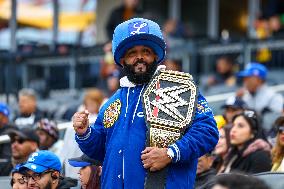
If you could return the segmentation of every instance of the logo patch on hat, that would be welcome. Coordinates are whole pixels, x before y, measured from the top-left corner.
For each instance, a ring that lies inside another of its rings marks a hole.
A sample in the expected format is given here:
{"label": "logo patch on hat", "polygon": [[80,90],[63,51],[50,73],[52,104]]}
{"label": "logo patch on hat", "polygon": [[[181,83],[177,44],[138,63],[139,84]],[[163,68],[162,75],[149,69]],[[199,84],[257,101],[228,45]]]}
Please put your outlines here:
{"label": "logo patch on hat", "polygon": [[36,165],[31,165],[31,168],[35,170],[37,167]]}
{"label": "logo patch on hat", "polygon": [[29,159],[27,160],[30,162],[31,162],[35,161],[35,157],[38,156],[38,153],[33,153]]}
{"label": "logo patch on hat", "polygon": [[103,123],[105,128],[107,128],[112,127],[115,122],[118,118],[120,113],[121,105],[121,103],[119,99],[117,99],[117,100],[110,104],[108,108],[105,110],[104,115]]}
{"label": "logo patch on hat", "polygon": [[260,74],[259,70],[253,70],[253,75],[255,76],[259,76]]}
{"label": "logo patch on hat", "polygon": [[136,22],[130,23],[128,27],[129,35],[141,34],[145,33],[149,33],[149,28],[147,23],[145,22],[137,21],[139,22]]}

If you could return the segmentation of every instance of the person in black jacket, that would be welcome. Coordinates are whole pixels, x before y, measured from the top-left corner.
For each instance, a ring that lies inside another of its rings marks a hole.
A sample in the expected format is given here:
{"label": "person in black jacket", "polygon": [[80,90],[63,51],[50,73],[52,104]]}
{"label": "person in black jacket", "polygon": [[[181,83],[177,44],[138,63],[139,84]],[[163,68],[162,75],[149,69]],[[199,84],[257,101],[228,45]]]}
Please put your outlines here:
{"label": "person in black jacket", "polygon": [[198,160],[197,173],[196,172],[195,187],[193,188],[198,189],[207,189],[207,182],[213,178],[216,174],[216,170],[213,168],[212,167],[213,158],[211,154],[207,153],[199,158]]}
{"label": "person in black jacket", "polygon": [[[236,115],[233,119],[233,125],[230,132],[230,140],[231,148],[225,163],[226,167],[224,172],[226,173],[235,171],[249,173],[257,173],[261,172],[270,171],[271,167],[271,160],[270,153],[264,149],[258,148],[256,151],[252,150],[248,150],[248,149],[249,145],[253,143],[259,136],[261,129],[258,123],[258,120],[255,112],[250,110],[245,110],[244,112]],[[250,153],[246,152],[249,151]]]}

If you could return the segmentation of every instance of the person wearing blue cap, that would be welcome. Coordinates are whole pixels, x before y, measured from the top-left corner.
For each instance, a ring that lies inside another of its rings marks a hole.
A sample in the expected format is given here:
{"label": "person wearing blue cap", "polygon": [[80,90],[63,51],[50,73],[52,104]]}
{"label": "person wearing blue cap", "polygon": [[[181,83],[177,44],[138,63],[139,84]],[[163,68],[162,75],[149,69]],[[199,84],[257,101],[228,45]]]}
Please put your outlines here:
{"label": "person wearing blue cap", "polygon": [[58,189],[63,188],[65,189],[77,186],[77,181],[73,179],[71,179],[65,180],[64,184],[63,182],[63,178],[60,174],[62,167],[61,168],[61,163],[58,157],[52,152],[46,150],[42,150],[33,153],[30,155],[26,163],[23,164],[19,169],[19,171],[24,172],[24,179],[26,183],[27,181],[28,187],[30,189]]}
{"label": "person wearing blue cap", "polygon": [[245,89],[244,92],[238,92],[238,95],[241,96],[249,108],[254,109],[262,118],[262,125],[267,133],[272,129],[272,125],[275,120],[281,113],[283,109],[283,97],[279,94],[276,93],[266,85],[267,73],[267,68],[263,65],[259,63],[252,62],[247,65],[244,70],[239,72],[238,75],[241,78],[243,78],[243,84]]}
{"label": "person wearing blue cap", "polygon": [[87,155],[83,154],[82,156],[74,158],[68,159],[69,164],[74,167],[79,167],[80,169],[78,173],[79,175],[79,179],[81,183],[81,188],[84,189],[99,189],[100,187],[100,181],[101,169],[100,162],[99,162],[88,157]]}
{"label": "person wearing blue cap", "polygon": [[120,87],[110,99],[101,108],[95,123],[89,126],[88,111],[76,112],[73,117],[73,126],[76,133],[75,137],[78,144],[82,151],[91,158],[103,162],[101,180],[101,188],[132,189],[141,189],[146,187],[148,175],[154,174],[167,167],[166,177],[160,177],[163,182],[159,184],[155,183],[151,188],[185,188],[189,189],[193,188],[196,172],[198,158],[213,149],[218,140],[218,132],[212,112],[203,96],[199,93],[196,98],[197,106],[190,129],[187,129],[182,137],[174,143],[165,148],[151,147],[146,147],[147,135],[147,127],[143,110],[142,95],[157,69],[161,68],[157,66],[164,60],[166,53],[166,45],[162,33],[158,24],[150,20],[141,18],[133,18],[118,25],[114,31],[112,43],[112,50],[116,64],[122,68],[126,76],[120,79]]}

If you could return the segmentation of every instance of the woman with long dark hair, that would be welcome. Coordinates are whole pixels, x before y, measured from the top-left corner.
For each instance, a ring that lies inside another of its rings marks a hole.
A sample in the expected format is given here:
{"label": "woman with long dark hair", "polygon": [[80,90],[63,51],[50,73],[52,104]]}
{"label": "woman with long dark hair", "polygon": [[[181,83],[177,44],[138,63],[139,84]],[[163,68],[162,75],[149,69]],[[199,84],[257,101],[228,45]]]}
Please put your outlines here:
{"label": "woman with long dark hair", "polygon": [[249,173],[257,173],[261,172],[270,171],[271,167],[271,158],[269,152],[261,148],[254,151],[252,149],[248,154],[243,152],[248,151],[248,147],[254,142],[261,136],[262,138],[261,128],[259,124],[257,116],[255,112],[250,110],[246,110],[242,113],[238,114],[233,117],[233,123],[232,127],[230,131],[230,142],[231,148],[225,162],[226,167],[224,171],[226,173],[235,171]]}
{"label": "woman with long dark hair", "polygon": [[101,166],[98,166],[99,162],[90,158],[84,154],[80,157],[74,158],[72,158],[68,160],[70,165],[74,167],[80,167],[80,169],[78,173],[79,175],[79,179],[81,184],[81,188],[84,189],[100,189],[100,180],[101,170]]}

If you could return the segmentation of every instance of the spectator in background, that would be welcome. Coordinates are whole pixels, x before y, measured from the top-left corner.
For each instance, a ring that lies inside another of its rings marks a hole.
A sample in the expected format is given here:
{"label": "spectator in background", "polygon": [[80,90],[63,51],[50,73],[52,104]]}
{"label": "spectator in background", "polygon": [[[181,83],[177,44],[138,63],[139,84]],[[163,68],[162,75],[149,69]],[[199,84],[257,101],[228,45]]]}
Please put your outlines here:
{"label": "spectator in background", "polygon": [[272,164],[273,162],[272,170],[270,171],[277,172],[284,172],[284,116],[281,116],[276,120],[275,125],[277,129],[278,132],[276,138],[276,143],[273,149],[272,150]]}
{"label": "spectator in background", "polygon": [[240,113],[244,111],[247,107],[246,103],[240,98],[239,97],[231,96],[233,97],[229,97],[226,101],[225,104],[220,107],[224,109],[224,117],[228,125],[232,123],[232,119],[235,115]]}
{"label": "spectator in background", "polygon": [[269,189],[269,187],[261,180],[252,176],[241,174],[233,173],[235,174],[222,174],[217,176],[214,180],[214,186],[211,188],[214,189]]}
{"label": "spectator in background", "polygon": [[40,150],[42,151],[35,152],[30,155],[26,163],[25,163],[21,166],[19,170],[25,172],[24,177],[23,177],[26,183],[27,181],[28,187],[30,189],[38,188],[43,189],[69,189],[73,187],[77,186],[77,180],[68,178],[64,178],[60,175],[61,169],[61,164],[59,158],[53,153],[49,151],[44,150]]}
{"label": "spectator in background", "polygon": [[225,165],[225,160],[228,154],[229,149],[230,145],[230,128],[228,127],[221,127],[223,128],[219,129],[219,139],[217,145],[216,145],[214,150],[213,153],[215,156],[212,166],[212,167],[216,169],[217,173],[220,173],[224,171]]}
{"label": "spectator in background", "polygon": [[119,87],[120,72],[117,69],[113,71],[108,75],[107,79],[107,83],[108,97],[114,94],[114,93]]}
{"label": "spectator in background", "polygon": [[39,138],[39,149],[42,150],[49,150],[56,154],[57,155],[59,155],[60,151],[62,150],[63,142],[62,140],[59,140],[59,131],[55,122],[47,119],[41,119],[40,121],[36,123],[36,132]]}
{"label": "spectator in background", "polygon": [[182,71],[182,68],[180,62],[176,60],[170,59],[166,59],[163,64],[166,66],[166,70],[181,71]]}
{"label": "spectator in background", "polygon": [[268,171],[271,169],[271,163],[270,152],[265,149],[258,149],[249,153],[244,154],[245,151],[248,150],[249,145],[253,143],[259,136],[261,132],[261,129],[255,112],[253,111],[247,110],[242,113],[236,115],[233,119],[233,123],[232,127],[230,131],[230,143],[232,146],[228,155],[225,163],[226,167],[224,173],[232,172],[237,171],[248,173],[256,173]]}
{"label": "spectator in background", "polygon": [[265,66],[261,64],[257,63],[249,63],[244,70],[238,73],[239,77],[243,78],[244,89],[242,89],[237,92],[237,96],[241,97],[245,101],[249,108],[254,109],[262,118],[262,126],[264,130],[268,133],[270,131],[275,120],[282,112],[283,106],[283,97],[279,94],[276,93],[266,85],[265,81],[267,76],[267,70]]}
{"label": "spectator in background", "polygon": [[12,189],[28,189],[27,183],[24,178],[23,179],[24,173],[22,172],[20,172],[19,168],[23,165],[21,164],[17,164],[13,170],[12,169],[11,177],[12,175],[11,181],[11,185]]}
{"label": "spectator in background", "polygon": [[212,76],[211,76],[207,79],[206,88],[209,88],[216,85],[223,85],[229,87],[235,86],[236,84],[236,79],[234,71],[234,63],[232,59],[228,56],[221,56],[221,57],[217,59],[216,68],[216,74]]}
{"label": "spectator in background", "polygon": [[111,40],[113,36],[113,32],[116,26],[125,21],[138,16],[140,13],[141,15],[141,9],[140,11],[138,7],[139,3],[139,0],[123,0],[123,4],[111,11],[111,15],[110,13],[106,26],[106,28],[107,36],[109,41]]}
{"label": "spectator in background", "polygon": [[[71,167],[67,161],[67,160],[72,157],[76,157],[81,155],[83,154],[79,148],[77,143],[74,138],[75,132],[72,126],[70,125],[66,130],[63,141],[63,145],[62,150],[59,156],[64,165],[63,169],[65,173],[65,177],[66,176],[74,178],[77,178],[77,174],[79,170],[77,167]],[[78,111],[82,111],[87,110],[89,113],[89,120],[91,124],[95,122],[97,117],[98,112],[104,100],[104,96],[101,90],[94,88],[95,89],[90,89],[86,91],[86,93],[84,97],[83,105],[78,108]]]}
{"label": "spectator in background", "polygon": [[87,156],[88,155],[83,154],[82,156],[76,158],[72,158],[68,160],[70,165],[74,167],[79,167],[80,169],[78,175],[79,173],[79,179],[81,183],[82,189],[99,189],[100,187],[100,180],[101,170],[101,166],[96,166],[100,164],[99,162],[92,159]]}
{"label": "spectator in background", "polygon": [[[0,146],[0,176],[4,176],[8,170],[9,172],[10,170],[10,166],[9,166],[11,159],[11,143],[9,142],[5,143],[1,143]],[[9,130],[14,128],[13,126],[9,125],[9,116],[10,112],[8,107],[6,104],[2,103],[0,103],[0,135],[6,135]]]}
{"label": "spectator in background", "polygon": [[15,123],[17,127],[21,129],[21,128],[30,127],[32,126],[43,117],[42,113],[37,107],[37,103],[36,94],[34,90],[30,89],[24,89],[20,90],[18,95],[19,101],[18,100],[19,106],[19,112],[16,116],[14,120]]}
{"label": "spectator in background", "polygon": [[102,104],[104,100],[104,96],[103,92],[100,89],[94,88],[86,91],[83,102],[83,105],[78,108],[79,111],[82,111],[87,110],[89,113],[89,119],[90,123],[94,123],[97,117],[97,115]]}
{"label": "spectator in background", "polygon": [[10,167],[9,171],[5,171],[6,176],[10,174],[10,172],[15,165],[26,162],[30,154],[38,150],[39,144],[39,139],[35,132],[36,131],[29,128],[23,128],[25,129],[17,130],[12,130],[8,133],[11,141],[12,157],[12,161],[9,165]]}
{"label": "spectator in background", "polygon": [[212,166],[213,158],[211,154],[206,154],[202,156],[198,159],[198,161],[197,170],[195,182],[195,189],[206,189],[206,183],[216,175],[216,171],[215,169],[210,166]]}
{"label": "spectator in background", "polygon": [[271,32],[271,36],[275,38],[283,37],[284,35],[284,31],[281,23],[280,16],[275,14],[276,15],[274,15],[270,17],[269,17],[268,21],[269,25],[269,28]]}

